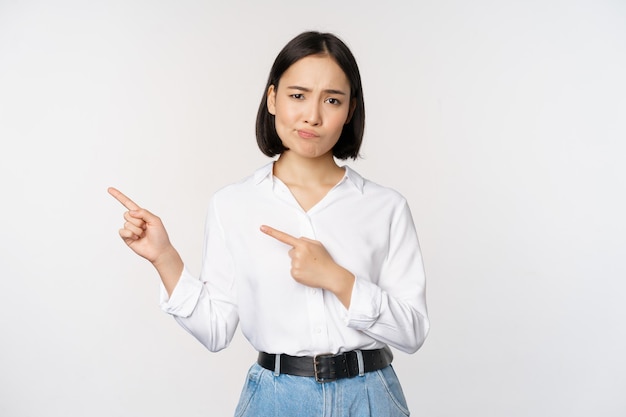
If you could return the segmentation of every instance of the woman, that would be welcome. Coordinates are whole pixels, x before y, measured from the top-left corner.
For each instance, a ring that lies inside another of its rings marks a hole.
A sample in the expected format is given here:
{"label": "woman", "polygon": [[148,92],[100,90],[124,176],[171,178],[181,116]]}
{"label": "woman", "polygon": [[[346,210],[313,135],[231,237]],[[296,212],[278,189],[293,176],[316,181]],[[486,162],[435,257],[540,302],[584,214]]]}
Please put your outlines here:
{"label": "woman", "polygon": [[163,284],[161,306],[212,352],[228,346],[239,323],[245,337],[259,353],[258,362],[251,367],[236,412],[236,416],[392,416],[409,414],[400,385],[392,368],[390,346],[412,354],[423,344],[428,329],[423,268],[416,233],[406,200],[399,193],[366,180],[349,167],[337,165],[336,159],[358,158],[364,127],[364,104],[359,72],[355,59],[345,44],[331,33],[305,32],[291,40],[275,58],[257,116],[257,142],[264,155],[280,157],[240,182],[221,189],[211,199],[206,220],[204,258],[200,281],[189,274],[159,219],[113,188],[108,191],[128,209],[120,235],[129,247],[155,265]]}

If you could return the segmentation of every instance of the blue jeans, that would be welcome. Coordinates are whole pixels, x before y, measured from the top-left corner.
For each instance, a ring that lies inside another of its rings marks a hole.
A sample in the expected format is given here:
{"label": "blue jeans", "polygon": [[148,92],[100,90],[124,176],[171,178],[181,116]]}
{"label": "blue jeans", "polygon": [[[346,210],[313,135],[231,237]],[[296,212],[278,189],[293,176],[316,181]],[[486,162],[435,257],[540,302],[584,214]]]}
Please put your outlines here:
{"label": "blue jeans", "polygon": [[303,377],[284,374],[277,375],[255,363],[250,369],[235,413],[236,417],[371,417],[407,417],[409,413],[404,395],[397,377],[391,365],[383,369],[358,376],[325,383],[317,383],[313,377]]}

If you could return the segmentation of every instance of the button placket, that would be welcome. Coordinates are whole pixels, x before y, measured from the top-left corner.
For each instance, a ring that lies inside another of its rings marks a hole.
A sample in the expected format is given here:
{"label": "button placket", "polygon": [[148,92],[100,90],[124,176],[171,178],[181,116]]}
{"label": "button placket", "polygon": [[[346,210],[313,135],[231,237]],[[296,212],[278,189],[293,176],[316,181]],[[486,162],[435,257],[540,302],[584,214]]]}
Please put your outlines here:
{"label": "button placket", "polygon": [[[310,323],[311,335],[314,345],[318,349],[325,349],[328,345],[328,331],[325,317],[324,294],[322,290],[318,288],[308,288],[306,292],[307,305]],[[301,236],[306,237],[311,239],[315,239],[315,235],[312,223],[310,217],[305,213],[300,214],[300,230]]]}

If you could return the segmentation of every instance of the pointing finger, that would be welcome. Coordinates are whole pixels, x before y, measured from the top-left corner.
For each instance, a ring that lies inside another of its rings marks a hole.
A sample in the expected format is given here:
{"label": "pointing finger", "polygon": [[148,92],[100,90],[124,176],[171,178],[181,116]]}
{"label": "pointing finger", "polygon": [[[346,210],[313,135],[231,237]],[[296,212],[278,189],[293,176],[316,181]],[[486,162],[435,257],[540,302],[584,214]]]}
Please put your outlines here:
{"label": "pointing finger", "polygon": [[139,210],[141,206],[139,206],[128,197],[118,190],[112,187],[109,187],[107,191],[117,200],[125,207],[129,210]]}
{"label": "pointing finger", "polygon": [[281,242],[294,247],[299,243],[299,239],[288,234],[265,225],[263,225],[260,229],[262,232],[276,239]]}

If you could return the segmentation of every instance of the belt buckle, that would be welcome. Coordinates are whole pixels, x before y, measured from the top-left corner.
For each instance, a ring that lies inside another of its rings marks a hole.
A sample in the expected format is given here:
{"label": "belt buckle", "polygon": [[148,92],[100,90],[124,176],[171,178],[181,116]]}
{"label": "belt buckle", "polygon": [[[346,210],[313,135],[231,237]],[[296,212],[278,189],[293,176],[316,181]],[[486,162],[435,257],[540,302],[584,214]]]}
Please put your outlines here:
{"label": "belt buckle", "polygon": [[[316,382],[320,383],[331,382],[336,380],[337,378],[335,376],[323,377],[325,376],[320,376],[318,366],[320,362],[319,362],[318,358],[331,358],[336,355],[331,353],[327,353],[325,354],[321,354],[313,356],[314,374]],[[333,375],[335,373],[331,371]]]}

